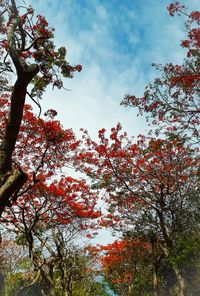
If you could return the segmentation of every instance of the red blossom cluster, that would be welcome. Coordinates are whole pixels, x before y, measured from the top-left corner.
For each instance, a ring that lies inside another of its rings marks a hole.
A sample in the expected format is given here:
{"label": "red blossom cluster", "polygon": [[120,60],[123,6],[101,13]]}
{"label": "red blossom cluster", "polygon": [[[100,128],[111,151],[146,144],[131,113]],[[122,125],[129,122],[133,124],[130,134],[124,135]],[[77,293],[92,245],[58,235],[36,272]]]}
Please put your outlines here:
{"label": "red blossom cluster", "polygon": [[185,6],[180,4],[180,3],[176,1],[175,3],[171,3],[167,8],[169,12],[170,17],[171,16],[174,16],[175,12],[182,12],[180,11],[184,10]]}
{"label": "red blossom cluster", "polygon": [[199,88],[200,86],[200,74],[193,74],[191,75],[175,77],[172,77],[171,80],[171,84],[172,88],[173,86],[181,84],[182,85],[188,89],[189,88],[193,87],[194,85],[198,85]]}
{"label": "red blossom cluster", "polygon": [[34,35],[43,36],[47,36],[45,37],[49,38],[53,36],[52,29],[49,29],[48,26],[49,25],[45,18],[46,17],[40,16],[42,15],[37,15],[37,19],[36,23],[32,26],[32,34]]}
{"label": "red blossom cluster", "polygon": [[104,189],[105,193],[101,198],[106,202],[108,213],[103,215],[99,220],[99,225],[103,227],[117,229],[121,231],[126,229],[126,225],[131,224],[132,215],[142,212],[144,209],[151,210],[163,206],[162,203],[166,204],[166,216],[176,196],[177,200],[182,198],[188,190],[193,190],[191,186],[191,178],[195,185],[197,181],[196,176],[199,163],[199,159],[195,157],[197,150],[192,150],[188,147],[185,147],[179,138],[165,140],[156,138],[146,137],[142,135],[138,136],[136,143],[133,143],[121,129],[118,124],[117,128],[112,128],[110,135],[107,137],[105,128],[99,131],[99,143],[92,141],[85,131],[84,134],[85,149],[76,150],[76,158],[75,165],[89,177],[94,181],[94,188]]}
{"label": "red blossom cluster", "polygon": [[101,268],[104,273],[106,278],[111,276],[111,282],[117,284],[122,283],[132,283],[134,276],[134,266],[136,258],[143,258],[148,255],[151,249],[151,245],[148,243],[139,239],[126,239],[122,240],[117,240],[112,243],[107,245],[103,245],[89,246],[86,249],[87,253],[88,251],[92,257],[98,258]]}
{"label": "red blossom cluster", "polygon": [[[46,111],[46,120],[37,117],[33,114],[31,105],[25,105],[23,119],[20,129],[13,158],[16,166],[23,164],[23,171],[27,173],[28,181],[19,193],[17,202],[13,201],[14,211],[8,209],[1,221],[17,225],[23,224],[22,217],[22,213],[27,224],[32,223],[35,219],[41,222],[37,223],[49,223],[49,225],[58,224],[72,224],[78,228],[80,232],[86,232],[89,228],[92,232],[95,227],[93,221],[101,216],[101,212],[96,207],[96,192],[91,189],[84,179],[76,179],[71,177],[61,176],[60,179],[55,175],[66,166],[73,163],[73,155],[80,143],[75,137],[74,132],[70,129],[64,130],[60,122],[54,119],[57,113],[53,108]],[[0,98],[0,103],[2,107],[0,111],[1,121],[1,129],[3,132],[10,103],[8,100],[9,95],[5,95]],[[1,140],[4,133],[0,133]]]}

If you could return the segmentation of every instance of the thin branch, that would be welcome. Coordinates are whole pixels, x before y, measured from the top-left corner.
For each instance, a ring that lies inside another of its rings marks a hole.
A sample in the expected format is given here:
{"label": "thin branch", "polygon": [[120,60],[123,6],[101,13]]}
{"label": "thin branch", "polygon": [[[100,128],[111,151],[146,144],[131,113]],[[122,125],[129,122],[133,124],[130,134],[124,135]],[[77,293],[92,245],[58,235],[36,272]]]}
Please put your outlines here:
{"label": "thin branch", "polygon": [[28,96],[29,96],[34,103],[38,106],[39,110],[38,118],[40,118],[40,117],[42,110],[41,105],[35,100],[31,94],[27,91]]}

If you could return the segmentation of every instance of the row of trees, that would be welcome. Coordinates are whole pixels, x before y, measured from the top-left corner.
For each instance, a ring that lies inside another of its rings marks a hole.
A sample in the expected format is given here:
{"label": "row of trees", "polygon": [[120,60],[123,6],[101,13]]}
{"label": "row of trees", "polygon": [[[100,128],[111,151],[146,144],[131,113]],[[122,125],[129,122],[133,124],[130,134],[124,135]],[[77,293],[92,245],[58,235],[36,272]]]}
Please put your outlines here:
{"label": "row of trees", "polygon": [[108,215],[101,218],[100,224],[109,228],[121,235],[120,239],[112,244],[91,249],[91,253],[99,258],[103,273],[107,281],[118,296],[133,295],[199,295],[200,291],[199,271],[199,253],[200,249],[199,238],[200,198],[199,177],[200,97],[200,12],[196,11],[187,14],[184,6],[176,2],[168,7],[169,13],[172,17],[176,12],[187,17],[185,28],[187,33],[187,39],[180,42],[186,53],[186,57],[182,65],[174,65],[170,63],[164,66],[154,65],[159,72],[159,77],[146,87],[143,97],[139,98],[132,95],[126,95],[121,105],[138,108],[139,115],[146,116],[148,122],[153,124],[148,136],[140,135],[134,140],[126,135],[119,124],[108,135],[104,129],[99,131],[99,142],[94,142],[85,130],[84,137],[85,149],[77,153],[79,168],[92,180],[94,188],[100,188],[104,190],[104,200],[107,205]]}
{"label": "row of trees", "polygon": [[12,239],[6,240],[5,238],[1,244],[0,253],[1,265],[0,269],[1,279],[1,295],[23,296],[32,295],[56,295],[71,296],[69,295],[79,296],[83,295],[90,296],[109,296],[106,285],[102,281],[98,281],[95,273],[90,273],[89,270],[93,263],[89,257],[84,254],[82,249],[73,244],[72,239],[67,232],[67,229],[57,229],[48,233],[48,245],[46,242],[45,247],[40,243],[33,253],[33,260],[30,260],[30,256],[27,251],[27,246],[23,237],[19,237],[13,241]]}
{"label": "row of trees", "polygon": [[[125,295],[177,295],[199,295],[199,289],[199,164],[199,122],[200,62],[199,48],[200,44],[200,13],[197,11],[187,14],[184,7],[177,2],[167,7],[171,16],[176,12],[187,17],[186,25],[187,39],[180,42],[181,46],[186,49],[186,58],[182,65],[174,65],[170,63],[164,66],[155,65],[161,74],[155,79],[153,83],[148,85],[142,98],[138,98],[128,94],[123,101],[122,105],[137,107],[140,115],[147,114],[147,121],[151,120],[154,127],[151,132],[156,135],[156,139],[152,137],[147,140],[140,137],[136,147],[136,156],[128,157],[132,161],[131,166],[133,168],[131,174],[120,166],[116,168],[115,161],[112,161],[112,170],[116,181],[124,185],[127,197],[137,200],[124,208],[123,213],[123,218],[128,219],[129,230],[122,233],[125,242],[135,237],[149,244],[148,252],[144,255],[145,262],[135,261],[140,266],[134,270],[138,273],[127,283],[133,287],[130,293],[126,292]],[[130,150],[132,146],[128,143],[122,149],[125,153],[122,158],[127,159],[127,148]],[[139,282],[146,286],[135,288],[138,283],[138,277],[142,275],[145,279]],[[124,295],[116,287],[117,293]],[[151,274],[148,276],[147,266]],[[117,199],[114,195],[114,204]],[[152,290],[148,291],[147,286]],[[105,254],[109,256],[109,252]],[[130,253],[131,249],[126,254]]]}
{"label": "row of trees", "polygon": [[[1,81],[0,114],[1,118],[0,127],[0,212],[2,229],[1,244],[1,279],[1,295],[98,295],[107,295],[104,286],[97,282],[95,277],[87,272],[91,264],[83,252],[83,241],[95,231],[95,221],[101,214],[96,205],[97,201],[94,191],[87,185],[84,179],[77,179],[61,173],[71,166],[74,152],[80,144],[71,129],[64,130],[59,121],[54,119],[57,114],[55,110],[50,109],[41,117],[40,101],[44,92],[48,86],[60,88],[64,86],[61,77],[72,78],[74,73],[82,71],[81,65],[71,66],[66,59],[66,47],[55,48],[54,41],[53,29],[49,27],[47,20],[41,15],[36,16],[32,7],[26,7],[22,1],[0,1],[1,12],[0,17],[1,29],[0,52],[1,58],[0,69]],[[39,116],[34,115],[31,106],[24,103],[27,95],[39,109]]]}
{"label": "row of trees", "polygon": [[[121,105],[137,107],[140,115],[147,114],[147,120],[152,119],[152,129],[148,136],[139,135],[136,140],[128,137],[119,123],[108,135],[104,128],[99,131],[99,141],[93,141],[86,130],[82,130],[83,138],[78,140],[71,129],[65,130],[55,118],[57,112],[49,108],[42,117],[39,101],[48,86],[63,88],[62,77],[71,78],[76,71],[81,72],[82,65],[71,66],[66,60],[66,51],[64,47],[56,48],[53,42],[53,30],[43,16],[35,16],[33,8],[24,6],[20,1],[6,0],[0,2],[1,12],[0,16],[1,30],[0,50],[1,60],[0,66],[1,92],[0,103],[1,107],[0,158],[0,212],[2,233],[0,247],[1,266],[0,271],[0,290],[2,295],[51,295],[76,296],[109,295],[107,285],[119,296],[149,295],[200,295],[199,266],[200,239],[199,232],[200,206],[199,191],[199,143],[200,39],[200,12],[194,12],[187,15],[185,8],[177,2],[167,7],[171,16],[176,12],[187,16],[186,29],[188,38],[180,43],[187,51],[183,65],[155,65],[160,74],[152,84],[148,85],[142,98],[127,95]],[[103,227],[110,228],[120,239],[106,246],[87,246],[87,239],[92,237]],[[24,104],[27,95],[39,109],[39,116],[34,115],[30,105]],[[84,177],[76,178],[66,174],[68,168],[77,170]],[[100,198],[106,207],[106,213],[102,213],[97,206]]]}

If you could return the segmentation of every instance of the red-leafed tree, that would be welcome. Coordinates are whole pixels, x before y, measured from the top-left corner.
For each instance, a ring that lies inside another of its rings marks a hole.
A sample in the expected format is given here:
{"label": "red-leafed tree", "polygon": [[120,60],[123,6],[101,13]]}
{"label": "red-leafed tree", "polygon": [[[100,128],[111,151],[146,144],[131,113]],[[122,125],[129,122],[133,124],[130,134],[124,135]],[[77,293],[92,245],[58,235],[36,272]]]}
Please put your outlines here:
{"label": "red-leafed tree", "polygon": [[[107,208],[110,213],[106,218],[102,219],[102,225],[110,226],[115,229],[121,230],[126,232],[131,231],[139,236],[146,237],[149,241],[155,241],[159,248],[162,257],[167,259],[176,247],[176,240],[180,234],[185,236],[199,228],[198,218],[199,196],[199,184],[198,169],[199,165],[198,150],[192,150],[177,139],[171,140],[148,138],[140,135],[136,143],[127,137],[126,133],[121,132],[121,126],[119,125],[111,130],[110,139],[106,136],[105,128],[99,131],[99,143],[93,142],[85,131],[84,135],[86,148],[77,153],[77,164],[93,181],[93,187],[104,188],[105,190],[104,198],[108,206]],[[180,286],[180,295],[184,295],[185,285],[184,275],[182,267],[174,264],[173,268]]]}
{"label": "red-leafed tree", "polygon": [[[17,153],[22,158],[26,159],[25,152],[22,148],[20,152],[19,136],[24,110],[25,99],[27,95],[39,106],[38,101],[49,84],[60,89],[63,85],[60,77],[72,78],[74,71],[81,71],[81,65],[70,66],[66,60],[66,48],[62,47],[56,50],[53,40],[53,29],[48,26],[48,23],[44,17],[40,15],[35,17],[33,8],[20,5],[20,1],[10,0],[10,1],[0,1],[1,12],[0,17],[0,32],[1,36],[0,47],[0,55],[1,57],[0,70],[1,111],[5,116],[1,118],[0,151],[0,216],[7,205],[11,207],[13,199],[16,199],[19,191],[27,181],[28,177],[23,167],[24,163],[18,159],[17,164],[13,162],[13,155]],[[54,122],[54,127],[50,121],[43,130],[43,137],[48,138],[53,143],[55,135],[51,134],[56,130],[59,134],[59,124]],[[42,128],[43,123],[38,120],[38,124],[35,128],[36,138],[38,140],[36,128]],[[39,149],[40,145],[38,141],[35,149]],[[15,150],[18,144],[18,152]],[[26,152],[29,150],[27,145]],[[33,137],[34,131],[31,131]]]}
{"label": "red-leafed tree", "polygon": [[[33,114],[30,105],[24,105],[24,111],[23,118],[17,140],[13,157],[14,168],[19,169],[23,163],[23,171],[27,177],[27,182],[20,191],[15,193],[12,197],[12,207],[8,207],[2,215],[1,222],[7,224],[7,228],[11,229],[16,234],[18,242],[27,246],[30,259],[38,272],[36,278],[47,286],[47,295],[55,295],[55,283],[53,279],[55,269],[59,270],[63,276],[62,281],[61,279],[63,294],[66,289],[70,277],[66,270],[65,262],[67,251],[67,246],[64,242],[67,236],[73,238],[75,234],[79,235],[80,240],[82,235],[92,233],[95,226],[91,221],[97,218],[101,215],[100,211],[95,210],[97,201],[97,192],[91,189],[84,179],[76,179],[67,175],[66,169],[72,165],[73,155],[79,144],[74,135],[71,129],[64,130],[58,121],[54,119],[56,112],[53,110],[48,110],[45,114],[45,120],[37,117]],[[1,110],[2,126],[7,116],[9,102],[5,99],[2,99],[4,104]],[[65,175],[61,172],[65,169]]]}
{"label": "red-leafed tree", "polygon": [[[137,283],[142,274],[144,278],[150,271],[148,262],[151,255],[151,246],[150,244],[139,239],[125,239],[121,240],[112,242],[114,243],[103,246],[97,245],[95,251],[94,251],[92,247],[88,249],[93,256],[96,252],[99,259],[100,269],[105,279],[109,284],[110,288],[118,295],[122,296],[126,296],[133,295],[133,292],[137,294]],[[151,282],[146,282],[141,288],[139,292],[145,295],[145,292],[152,291]],[[145,284],[149,285],[148,288]]]}
{"label": "red-leafed tree", "polygon": [[146,114],[148,121],[152,122],[158,132],[164,126],[166,129],[168,134],[181,136],[186,138],[193,143],[199,142],[200,138],[200,132],[199,128],[200,124],[200,101],[199,97],[200,93],[200,21],[200,11],[194,11],[189,14],[186,13],[185,8],[177,2],[169,5],[168,10],[172,17],[175,13],[182,14],[187,17],[185,28],[187,33],[187,39],[181,41],[181,45],[186,51],[186,57],[182,65],[178,65],[169,63],[164,66],[160,65],[154,65],[160,74],[154,81],[146,87],[143,97],[137,97],[133,95],[126,95],[121,105],[134,107],[138,108],[140,115]]}
{"label": "red-leafed tree", "polygon": [[54,180],[52,184],[45,184],[46,178],[44,171],[44,181],[40,180],[37,184],[21,197],[19,197],[16,205],[6,211],[0,221],[7,225],[6,227],[15,233],[17,243],[27,247],[29,253],[29,257],[34,267],[35,275],[32,285],[39,281],[41,291],[46,295],[56,295],[55,288],[56,284],[55,279],[55,272],[59,273],[59,277],[57,276],[56,281],[60,283],[63,295],[72,293],[74,283],[74,279],[78,277],[79,269],[75,262],[70,261],[74,258],[72,250],[75,246],[75,240],[78,236],[80,241],[89,231],[91,234],[95,226],[93,220],[97,218],[101,215],[100,211],[95,210],[96,202],[96,197],[84,180],[79,180],[69,177],[63,177],[58,181]]}

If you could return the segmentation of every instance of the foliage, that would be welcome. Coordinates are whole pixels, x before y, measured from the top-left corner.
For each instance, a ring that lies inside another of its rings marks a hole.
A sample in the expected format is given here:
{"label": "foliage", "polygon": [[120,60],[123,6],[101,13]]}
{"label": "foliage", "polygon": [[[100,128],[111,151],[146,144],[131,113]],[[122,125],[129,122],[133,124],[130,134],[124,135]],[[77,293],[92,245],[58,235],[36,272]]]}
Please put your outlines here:
{"label": "foliage", "polygon": [[185,59],[182,65],[176,65],[169,63],[164,66],[160,65],[154,65],[160,73],[159,77],[155,79],[153,83],[148,85],[145,90],[143,98],[138,98],[133,95],[126,95],[121,105],[136,107],[139,111],[139,115],[146,114],[147,116],[147,120],[150,120],[153,124],[158,132],[163,125],[167,134],[176,134],[186,138],[194,143],[199,141],[199,113],[200,115],[199,107],[200,69],[200,56],[199,52],[200,48],[200,31],[199,27],[200,21],[200,15],[199,11],[194,11],[187,15],[185,11],[185,7],[176,2],[175,4],[172,3],[168,8],[170,15],[172,16],[177,12],[186,15],[187,19],[185,27],[187,34],[187,39],[181,41],[181,46],[187,50]]}

